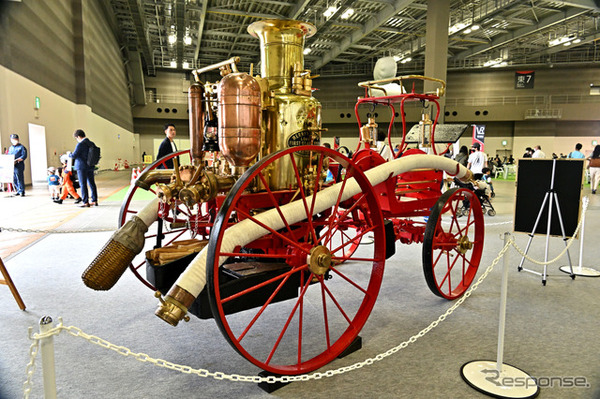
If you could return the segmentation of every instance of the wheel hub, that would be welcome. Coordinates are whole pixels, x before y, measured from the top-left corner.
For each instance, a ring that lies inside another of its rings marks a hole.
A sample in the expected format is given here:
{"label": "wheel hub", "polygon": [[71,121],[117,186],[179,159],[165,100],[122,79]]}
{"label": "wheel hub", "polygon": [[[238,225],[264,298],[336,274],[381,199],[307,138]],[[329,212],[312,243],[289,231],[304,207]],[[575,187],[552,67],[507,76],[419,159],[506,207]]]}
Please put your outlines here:
{"label": "wheel hub", "polygon": [[328,271],[332,264],[332,257],[331,252],[324,246],[320,245],[312,248],[309,255],[307,259],[310,271],[316,275],[324,275]]}
{"label": "wheel hub", "polygon": [[459,253],[464,254],[469,250],[473,248],[473,243],[469,240],[468,236],[465,235],[460,237],[457,242],[457,249]]}

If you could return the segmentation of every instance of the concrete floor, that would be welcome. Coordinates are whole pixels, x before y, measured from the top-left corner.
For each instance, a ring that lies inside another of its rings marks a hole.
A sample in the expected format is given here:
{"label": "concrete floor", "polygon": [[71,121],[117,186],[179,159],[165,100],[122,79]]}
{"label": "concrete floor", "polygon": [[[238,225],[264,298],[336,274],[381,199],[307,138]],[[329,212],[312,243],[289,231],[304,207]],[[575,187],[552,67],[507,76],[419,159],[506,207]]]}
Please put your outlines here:
{"label": "concrete floor", "polygon": [[[25,312],[19,310],[7,287],[0,286],[0,336],[0,398],[21,397],[30,342],[27,338],[27,327],[36,327],[42,316],[63,317],[65,325],[73,325],[116,344],[179,364],[245,375],[255,375],[260,371],[231,349],[212,320],[195,319],[174,329],[152,315],[157,302],[150,291],[128,272],[110,292],[96,292],[84,287],[79,276],[116,228],[120,202],[105,200],[129,184],[129,172],[105,172],[98,176],[100,207],[83,209],[66,202],[62,205],[52,204],[44,187],[29,189],[26,197],[6,198],[0,194],[0,253],[27,307]],[[474,359],[496,360],[499,291],[502,261],[466,302],[436,328],[390,357],[346,374],[314,381],[292,383],[269,395],[254,384],[217,381],[179,373],[137,362],[64,333],[55,338],[58,397],[139,398],[180,397],[185,398],[277,397],[286,398],[423,398],[442,397],[479,398],[484,396],[468,386],[460,377],[460,365]],[[510,262],[508,308],[504,360],[536,376],[583,376],[591,386],[584,388],[542,387],[540,398],[600,398],[600,342],[597,337],[600,304],[599,279],[578,277],[574,280],[557,270],[567,259],[550,266],[548,284],[544,288],[538,275],[515,272],[520,257],[515,250],[509,250]],[[452,304],[432,295],[424,282],[420,260],[421,245],[397,245],[397,255],[386,262],[386,274],[377,302],[362,332],[363,348],[344,359],[336,360],[319,371],[334,369],[363,361],[407,341],[445,312]],[[494,184],[497,194],[493,202],[498,214],[494,217],[485,216],[486,236],[484,252],[478,276],[496,259],[503,244],[501,237],[504,232],[511,231],[514,202],[514,182],[497,180]],[[584,265],[600,270],[598,240],[600,196],[591,195],[586,220]],[[543,260],[545,237],[535,237],[529,255]],[[40,366],[34,375],[32,397],[43,397]],[[550,258],[556,255],[565,247],[560,238],[550,238]],[[53,234],[10,231],[13,227],[66,232]],[[524,249],[528,237],[524,234],[514,234],[518,245]],[[578,262],[579,244],[577,240],[570,251],[574,263]],[[541,271],[538,266],[528,263],[527,267]]]}

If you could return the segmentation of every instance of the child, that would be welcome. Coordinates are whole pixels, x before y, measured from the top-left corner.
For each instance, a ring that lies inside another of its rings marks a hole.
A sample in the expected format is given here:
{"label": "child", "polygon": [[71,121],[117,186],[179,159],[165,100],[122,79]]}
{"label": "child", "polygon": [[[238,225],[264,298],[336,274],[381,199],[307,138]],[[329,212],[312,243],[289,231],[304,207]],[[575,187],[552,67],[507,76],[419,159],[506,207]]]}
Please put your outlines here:
{"label": "child", "polygon": [[47,178],[49,190],[51,197],[52,200],[54,201],[58,200],[59,196],[60,184],[60,179],[58,175],[56,173],[56,169],[53,167],[49,167],[48,170],[48,176]]}
{"label": "child", "polygon": [[483,175],[482,180],[488,185],[490,193],[485,193],[488,194],[491,198],[495,198],[495,194],[492,182],[491,173],[491,169],[487,168],[483,168],[482,171]]}
{"label": "child", "polygon": [[77,193],[73,185],[72,178],[71,180],[72,172],[67,169],[67,162],[63,163],[61,194],[60,198],[54,201],[55,203],[62,204],[63,200],[70,194],[76,199],[75,204],[81,203],[82,199]]}

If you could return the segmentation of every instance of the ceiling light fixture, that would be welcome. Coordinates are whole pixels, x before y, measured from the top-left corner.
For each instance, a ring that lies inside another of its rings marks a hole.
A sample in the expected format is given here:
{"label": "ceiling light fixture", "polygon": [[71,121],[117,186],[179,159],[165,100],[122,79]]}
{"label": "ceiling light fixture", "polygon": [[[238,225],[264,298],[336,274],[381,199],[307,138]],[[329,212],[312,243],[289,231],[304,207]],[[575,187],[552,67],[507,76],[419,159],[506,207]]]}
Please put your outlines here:
{"label": "ceiling light fixture", "polygon": [[312,50],[311,48],[305,48],[303,52],[304,55],[308,55]]}
{"label": "ceiling light fixture", "polygon": [[407,63],[408,62],[412,61],[412,58],[410,57],[408,57],[404,59],[400,62],[403,64]]}
{"label": "ceiling light fixture", "polygon": [[184,44],[186,45],[190,45],[192,44],[192,40],[191,36],[187,35],[184,38]]}
{"label": "ceiling light fixture", "polygon": [[172,68],[176,68],[177,64],[175,60],[172,60],[170,63],[170,67]]}
{"label": "ceiling light fixture", "polygon": [[335,14],[339,8],[340,7],[329,6],[331,7],[328,7],[326,11],[325,11],[323,15],[327,18],[329,18]]}
{"label": "ceiling light fixture", "polygon": [[354,13],[354,9],[353,8],[349,8],[341,15],[341,19],[347,19],[351,17]]}
{"label": "ceiling light fixture", "polygon": [[174,44],[177,40],[177,38],[175,34],[173,33],[168,36],[168,40],[169,44]]}
{"label": "ceiling light fixture", "polygon": [[189,69],[190,67],[189,63],[186,61],[185,60],[182,64],[182,67],[185,69]]}

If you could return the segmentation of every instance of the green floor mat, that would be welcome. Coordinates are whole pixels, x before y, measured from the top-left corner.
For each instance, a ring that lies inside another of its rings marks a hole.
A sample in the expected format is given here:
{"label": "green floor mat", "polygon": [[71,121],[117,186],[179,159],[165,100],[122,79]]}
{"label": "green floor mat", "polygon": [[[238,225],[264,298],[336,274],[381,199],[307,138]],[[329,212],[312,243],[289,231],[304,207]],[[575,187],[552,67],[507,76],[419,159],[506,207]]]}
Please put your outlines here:
{"label": "green floor mat", "polygon": [[[133,200],[151,200],[157,197],[153,192],[145,190],[138,188],[134,195]],[[109,201],[122,202],[124,201],[128,193],[130,186],[127,186],[109,197],[104,201]]]}

